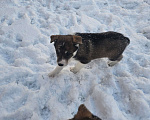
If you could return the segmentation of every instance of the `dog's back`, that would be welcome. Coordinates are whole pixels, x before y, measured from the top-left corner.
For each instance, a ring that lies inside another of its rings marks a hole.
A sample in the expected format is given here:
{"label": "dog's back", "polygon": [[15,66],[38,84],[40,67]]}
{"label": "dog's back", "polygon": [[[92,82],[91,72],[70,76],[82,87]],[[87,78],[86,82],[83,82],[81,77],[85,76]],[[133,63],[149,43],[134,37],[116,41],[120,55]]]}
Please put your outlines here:
{"label": "dog's back", "polygon": [[83,37],[81,38],[83,39],[87,39],[96,40],[100,41],[101,39],[101,41],[105,39],[112,38],[112,39],[116,39],[124,37],[124,35],[121,35],[123,34],[117,32],[109,31],[110,32],[96,33],[75,33],[75,35]]}
{"label": "dog's back", "polygon": [[[82,37],[82,41],[83,43],[84,44],[80,45],[78,52],[75,57],[75,58],[81,60],[79,59],[85,59],[86,61],[83,60],[83,63],[87,63],[91,61],[93,59],[106,57],[110,59],[111,60],[118,60],[116,59],[120,57],[118,56],[121,56],[126,47],[130,42],[130,40],[126,37],[124,37],[121,33],[113,32],[106,32],[102,33],[77,33],[74,35],[80,36]],[[82,58],[81,57],[82,55]]]}

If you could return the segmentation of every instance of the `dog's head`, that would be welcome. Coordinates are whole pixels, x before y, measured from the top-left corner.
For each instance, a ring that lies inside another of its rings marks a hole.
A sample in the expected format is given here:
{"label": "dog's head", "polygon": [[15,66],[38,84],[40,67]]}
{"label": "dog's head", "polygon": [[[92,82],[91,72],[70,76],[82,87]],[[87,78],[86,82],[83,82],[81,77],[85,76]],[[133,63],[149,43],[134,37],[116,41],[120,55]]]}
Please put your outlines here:
{"label": "dog's head", "polygon": [[76,115],[75,114],[74,118],[68,120],[101,120],[101,119],[94,115],[88,110],[84,104],[81,104],[78,109],[78,111]]}
{"label": "dog's head", "polygon": [[72,57],[75,52],[77,51],[79,43],[80,44],[82,44],[82,38],[80,36],[72,35],[52,35],[51,38],[51,43],[54,42],[54,44],[57,56],[57,62],[59,66],[66,66],[68,64],[68,60]]}

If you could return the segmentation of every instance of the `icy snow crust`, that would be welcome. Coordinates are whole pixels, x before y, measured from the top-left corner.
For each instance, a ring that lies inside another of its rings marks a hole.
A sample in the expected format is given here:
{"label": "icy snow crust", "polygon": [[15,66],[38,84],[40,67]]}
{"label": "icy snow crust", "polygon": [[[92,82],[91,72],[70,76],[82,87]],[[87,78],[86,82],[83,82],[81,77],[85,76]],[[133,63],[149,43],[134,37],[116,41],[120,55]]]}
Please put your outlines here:
{"label": "icy snow crust", "polygon": [[[150,0],[121,0],[117,1],[111,0],[47,0],[0,0],[0,120],[66,120],[73,117],[76,113],[79,105],[84,103],[91,112],[104,120],[150,120]],[[125,51],[123,60],[120,63],[113,67],[107,67],[107,59],[98,59],[93,61],[80,71],[79,73],[75,74],[69,71],[69,68],[74,65],[74,62],[68,65],[59,75],[54,78],[50,78],[46,75],[56,67],[56,56],[53,44],[50,44],[50,35],[57,34],[70,34],[76,32],[104,32],[107,31],[113,31],[120,32],[131,39],[130,44]]]}

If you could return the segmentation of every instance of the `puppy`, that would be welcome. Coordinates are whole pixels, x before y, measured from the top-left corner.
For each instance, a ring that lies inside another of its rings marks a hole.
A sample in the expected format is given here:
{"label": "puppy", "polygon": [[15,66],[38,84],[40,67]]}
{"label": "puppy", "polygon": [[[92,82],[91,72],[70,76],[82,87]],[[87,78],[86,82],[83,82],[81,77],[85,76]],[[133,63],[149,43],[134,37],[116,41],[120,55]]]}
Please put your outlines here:
{"label": "puppy", "polygon": [[108,65],[111,66],[115,65],[117,63],[123,58],[122,54],[124,51],[126,47],[130,42],[129,38],[128,38],[124,36],[120,33],[109,31],[111,32],[97,33],[77,33],[74,35],[52,35],[51,38],[51,43],[54,42],[54,44],[57,56],[57,61],[58,65],[50,74],[49,72],[49,77],[53,77],[61,71],[68,63],[71,58],[75,59],[77,62],[78,63],[74,67],[69,70],[73,72],[74,73],[76,73],[88,63],[92,60],[94,59],[101,58],[105,58],[105,57],[109,59]]}
{"label": "puppy", "polygon": [[103,120],[94,115],[88,110],[84,104],[83,104],[79,106],[77,114],[74,116],[74,118],[68,120]]}

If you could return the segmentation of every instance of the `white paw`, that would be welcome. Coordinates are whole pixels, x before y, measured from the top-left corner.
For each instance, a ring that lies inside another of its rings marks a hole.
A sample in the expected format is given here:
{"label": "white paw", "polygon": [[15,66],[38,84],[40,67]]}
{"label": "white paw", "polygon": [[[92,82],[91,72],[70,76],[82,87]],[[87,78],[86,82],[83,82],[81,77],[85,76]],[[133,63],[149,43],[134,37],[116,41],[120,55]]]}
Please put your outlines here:
{"label": "white paw", "polygon": [[47,75],[50,77],[55,77],[56,75],[56,73],[52,72]]}
{"label": "white paw", "polygon": [[113,66],[119,62],[117,61],[108,61],[108,66],[112,67]]}
{"label": "white paw", "polygon": [[78,71],[78,69],[77,71],[75,67],[70,67],[70,71],[74,73],[75,75]]}

